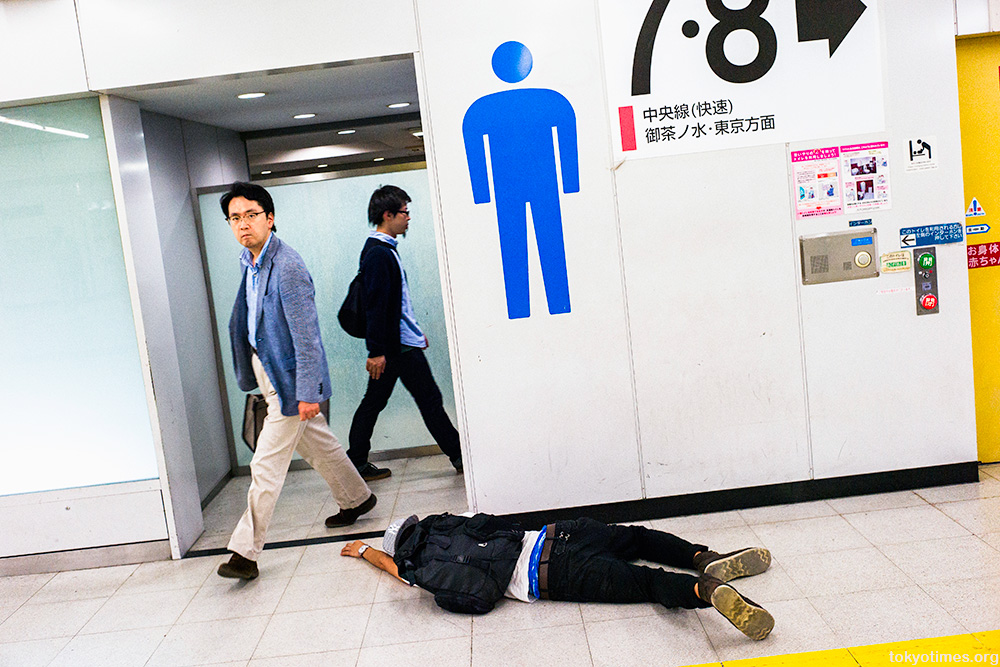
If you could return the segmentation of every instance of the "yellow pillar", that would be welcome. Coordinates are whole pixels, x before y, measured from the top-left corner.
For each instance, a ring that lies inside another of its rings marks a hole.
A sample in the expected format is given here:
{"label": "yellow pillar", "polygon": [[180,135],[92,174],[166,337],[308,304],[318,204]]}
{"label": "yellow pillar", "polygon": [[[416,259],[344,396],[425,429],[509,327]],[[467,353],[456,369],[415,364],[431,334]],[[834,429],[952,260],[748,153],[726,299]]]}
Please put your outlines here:
{"label": "yellow pillar", "polygon": [[[957,57],[965,197],[966,205],[975,197],[985,212],[986,216],[966,218],[966,225],[985,224],[991,227],[987,233],[968,235],[967,244],[1000,243],[1000,35],[957,39]],[[1000,462],[1000,264],[994,267],[969,269],[969,278],[979,460],[985,462]]]}

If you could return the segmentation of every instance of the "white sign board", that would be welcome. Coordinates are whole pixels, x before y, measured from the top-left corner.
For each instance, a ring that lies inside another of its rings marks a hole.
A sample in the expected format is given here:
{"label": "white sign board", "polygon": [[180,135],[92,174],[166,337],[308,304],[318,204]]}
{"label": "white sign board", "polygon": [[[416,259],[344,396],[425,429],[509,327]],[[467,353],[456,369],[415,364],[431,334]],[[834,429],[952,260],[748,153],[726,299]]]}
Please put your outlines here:
{"label": "white sign board", "polygon": [[[767,0],[619,0],[598,0],[610,114],[615,133],[614,150],[617,159],[651,157],[806,140],[824,137],[883,131],[884,125],[882,66],[877,0],[847,0],[829,4],[814,0],[771,2]],[[728,5],[745,5],[733,10]]]}

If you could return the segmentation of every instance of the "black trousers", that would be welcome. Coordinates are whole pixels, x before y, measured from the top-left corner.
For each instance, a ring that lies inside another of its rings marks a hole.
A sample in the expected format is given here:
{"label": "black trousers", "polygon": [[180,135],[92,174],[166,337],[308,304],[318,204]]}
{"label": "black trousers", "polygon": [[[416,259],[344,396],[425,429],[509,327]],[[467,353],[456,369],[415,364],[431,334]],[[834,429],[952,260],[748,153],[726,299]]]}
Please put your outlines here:
{"label": "black trousers", "polygon": [[371,437],[380,412],[385,408],[398,378],[413,397],[426,427],[441,449],[449,458],[453,465],[461,461],[461,453],[459,435],[443,407],[442,395],[434,379],[422,349],[410,349],[397,356],[387,357],[385,369],[378,380],[369,378],[366,392],[354,415],[349,435],[348,457],[359,468],[367,462],[371,447]]}
{"label": "black trousers", "polygon": [[567,601],[624,603],[657,602],[669,608],[702,608],[710,606],[695,595],[694,589],[697,577],[634,564],[630,561],[640,559],[680,568],[692,569],[695,552],[708,550],[706,546],[692,544],[674,535],[640,526],[609,525],[587,518],[555,522],[556,539],[550,555],[548,581],[550,599]]}

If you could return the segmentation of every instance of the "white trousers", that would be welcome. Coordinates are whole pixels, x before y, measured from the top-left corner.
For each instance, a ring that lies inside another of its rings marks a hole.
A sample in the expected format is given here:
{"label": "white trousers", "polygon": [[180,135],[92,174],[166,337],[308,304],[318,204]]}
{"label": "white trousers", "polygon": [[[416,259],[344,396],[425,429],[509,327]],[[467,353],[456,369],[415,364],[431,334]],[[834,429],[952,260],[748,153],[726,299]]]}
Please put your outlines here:
{"label": "white trousers", "polygon": [[322,413],[307,421],[300,421],[298,416],[285,416],[281,414],[279,398],[255,353],[252,357],[252,365],[258,384],[267,403],[267,413],[250,466],[251,472],[251,484],[247,495],[248,507],[240,519],[227,547],[231,551],[251,560],[256,560],[264,547],[266,532],[282,487],[294,452],[298,451],[302,458],[326,480],[338,505],[343,509],[357,507],[369,498],[371,491],[347,456],[343,448],[328,426]]}

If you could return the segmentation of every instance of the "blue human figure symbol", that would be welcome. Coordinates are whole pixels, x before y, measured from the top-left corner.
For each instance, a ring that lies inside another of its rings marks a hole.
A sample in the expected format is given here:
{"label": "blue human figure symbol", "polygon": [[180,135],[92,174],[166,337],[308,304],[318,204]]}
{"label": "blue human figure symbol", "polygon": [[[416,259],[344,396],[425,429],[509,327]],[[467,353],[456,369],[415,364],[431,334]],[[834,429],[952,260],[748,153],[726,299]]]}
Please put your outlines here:
{"label": "blue human figure symbol", "polygon": [[[564,194],[580,192],[575,111],[569,101],[553,89],[519,88],[482,96],[469,107],[463,119],[463,133],[474,202],[480,205],[491,201],[484,137],[488,140],[499,230],[501,256],[509,320],[530,317],[528,265],[527,211],[530,206],[549,314],[570,313],[570,300],[561,215],[553,127],[556,131]],[[494,52],[491,63],[495,74],[504,82],[517,83],[527,78],[532,66],[532,56],[527,47],[515,40],[500,45]]]}

